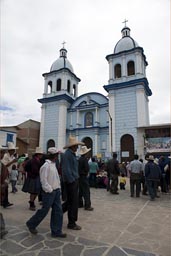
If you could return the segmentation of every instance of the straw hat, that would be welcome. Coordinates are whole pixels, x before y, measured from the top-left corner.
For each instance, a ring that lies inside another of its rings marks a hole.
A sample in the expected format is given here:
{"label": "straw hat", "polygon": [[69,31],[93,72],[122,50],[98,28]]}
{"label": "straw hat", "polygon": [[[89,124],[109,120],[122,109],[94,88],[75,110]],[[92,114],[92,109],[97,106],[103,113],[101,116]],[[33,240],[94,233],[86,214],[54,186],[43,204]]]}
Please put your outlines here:
{"label": "straw hat", "polygon": [[154,161],[154,156],[153,155],[149,155],[148,160]]}
{"label": "straw hat", "polygon": [[157,158],[156,158],[154,160],[154,164],[155,162],[158,166],[159,163],[159,159]]}
{"label": "straw hat", "polygon": [[57,154],[60,152],[56,147],[51,147],[49,148],[48,149],[48,153],[52,155]]}
{"label": "straw hat", "polygon": [[36,147],[35,154],[44,154],[43,150],[39,147]]}
{"label": "straw hat", "polygon": [[15,150],[19,148],[17,146],[16,148],[13,142],[12,142],[7,142],[8,148],[8,150]]}
{"label": "straw hat", "polygon": [[63,149],[69,148],[76,145],[85,145],[85,143],[77,141],[75,136],[70,136],[69,138],[69,142],[65,147],[64,145]]}
{"label": "straw hat", "polygon": [[87,153],[92,149],[90,147],[89,150],[86,146],[82,146],[80,151],[79,154],[82,155],[86,154]]}

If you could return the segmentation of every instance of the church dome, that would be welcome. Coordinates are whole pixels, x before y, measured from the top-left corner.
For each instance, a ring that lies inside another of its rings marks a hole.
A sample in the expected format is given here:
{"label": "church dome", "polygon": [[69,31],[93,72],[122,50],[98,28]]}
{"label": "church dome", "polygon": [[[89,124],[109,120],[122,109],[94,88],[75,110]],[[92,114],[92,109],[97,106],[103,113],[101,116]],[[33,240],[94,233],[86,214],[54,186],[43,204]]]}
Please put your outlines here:
{"label": "church dome", "polygon": [[73,74],[74,72],[73,68],[70,62],[67,58],[67,50],[65,48],[61,48],[63,49],[60,49],[60,57],[55,61],[53,63],[50,69],[50,72],[59,70],[63,68],[68,68]]}
{"label": "church dome", "polygon": [[114,54],[115,54],[125,51],[133,49],[137,47],[138,47],[138,43],[131,37],[130,36],[130,29],[128,27],[124,27],[121,32],[122,33],[122,37],[117,43],[114,49]]}

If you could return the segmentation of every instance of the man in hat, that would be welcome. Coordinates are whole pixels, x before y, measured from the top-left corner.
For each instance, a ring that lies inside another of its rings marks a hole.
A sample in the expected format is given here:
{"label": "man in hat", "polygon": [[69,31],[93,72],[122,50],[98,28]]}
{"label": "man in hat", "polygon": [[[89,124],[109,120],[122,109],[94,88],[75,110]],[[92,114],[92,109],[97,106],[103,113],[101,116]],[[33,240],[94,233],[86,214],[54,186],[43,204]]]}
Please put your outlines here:
{"label": "man in hat", "polygon": [[18,147],[15,147],[14,143],[12,142],[8,142],[7,145],[8,146],[7,151],[9,151],[5,153],[2,159],[2,163],[8,168],[9,176],[10,176],[12,168],[12,165],[16,163],[17,166],[17,158],[15,156],[16,149],[18,149]]}
{"label": "man in hat", "polygon": [[139,155],[135,154],[134,156],[134,160],[132,161],[131,162],[129,166],[130,176],[130,191],[131,197],[134,197],[134,190],[136,190],[136,197],[140,197],[141,187],[141,182],[143,174],[143,165],[141,161],[139,161]]}
{"label": "man in hat", "polygon": [[7,167],[6,166],[2,161],[3,158],[6,153],[5,153],[8,148],[7,148],[0,146],[0,199],[1,205],[5,208],[12,206],[13,204],[8,201],[8,183],[6,182],[6,178],[7,179],[9,174],[8,171]]}
{"label": "man in hat", "polygon": [[110,185],[110,181],[111,179],[110,191],[112,194],[116,194],[116,195],[120,194],[118,192],[118,185],[119,179],[118,177],[120,173],[119,163],[117,159],[117,153],[113,152],[112,157],[107,163],[105,168],[108,174],[109,182]]}
{"label": "man in hat", "polygon": [[[90,191],[88,179],[89,170],[88,157],[87,159],[88,153],[91,149],[90,147],[89,150],[86,146],[82,146],[80,151],[79,154],[81,155],[78,162],[79,180],[79,207],[83,207],[83,204],[85,209],[86,210],[91,211],[94,209],[91,207],[90,192]],[[83,197],[84,198],[84,205],[83,203]]]}
{"label": "man in hat", "polygon": [[51,232],[51,236],[55,238],[59,237],[60,238],[65,238],[66,234],[62,232],[63,218],[63,214],[61,202],[61,197],[60,180],[56,166],[56,161],[58,156],[58,152],[57,148],[51,146],[48,150],[48,154],[44,164],[41,166],[40,171],[40,179],[42,187],[42,208],[37,211],[26,223],[27,226],[29,230],[32,234],[37,234],[37,231],[38,232],[36,228],[47,215],[50,209],[52,207],[50,223]]}
{"label": "man in hat", "polygon": [[[8,183],[5,181],[8,175],[8,171],[6,167],[1,161],[5,153],[6,148],[3,148],[1,145],[0,147],[0,199],[1,205],[5,208],[10,206],[13,205],[9,203],[8,200]],[[5,223],[2,212],[1,214],[0,212],[0,239],[2,239],[8,232],[5,228]]]}
{"label": "man in hat", "polygon": [[63,213],[64,212],[68,211],[68,226],[66,226],[70,229],[76,230],[80,230],[81,228],[80,226],[76,224],[76,222],[78,218],[78,180],[79,176],[78,171],[78,162],[76,156],[76,152],[78,148],[78,145],[84,145],[84,143],[77,141],[75,137],[70,135],[69,139],[69,143],[63,148],[66,149],[66,150],[62,158],[62,174],[65,187],[66,191],[66,195],[67,199],[66,200],[62,205],[63,209]]}
{"label": "man in hat", "polygon": [[159,180],[160,182],[161,174],[161,170],[158,165],[154,162],[154,156],[149,154],[148,161],[145,166],[145,175],[148,191],[150,196],[150,200],[153,201],[154,201],[156,197],[160,197],[158,196],[157,195],[157,187]]}

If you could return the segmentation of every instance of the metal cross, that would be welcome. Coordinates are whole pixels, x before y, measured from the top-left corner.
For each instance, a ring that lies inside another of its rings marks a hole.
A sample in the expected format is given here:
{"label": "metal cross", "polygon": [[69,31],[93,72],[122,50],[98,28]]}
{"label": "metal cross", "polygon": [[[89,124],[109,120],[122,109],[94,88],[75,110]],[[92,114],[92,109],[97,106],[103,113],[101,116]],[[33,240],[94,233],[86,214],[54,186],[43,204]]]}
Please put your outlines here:
{"label": "metal cross", "polygon": [[65,47],[66,42],[64,40],[62,44],[63,46],[64,49]]}
{"label": "metal cross", "polygon": [[129,21],[125,19],[122,23],[125,23],[125,28],[126,26],[126,22],[127,22]]}

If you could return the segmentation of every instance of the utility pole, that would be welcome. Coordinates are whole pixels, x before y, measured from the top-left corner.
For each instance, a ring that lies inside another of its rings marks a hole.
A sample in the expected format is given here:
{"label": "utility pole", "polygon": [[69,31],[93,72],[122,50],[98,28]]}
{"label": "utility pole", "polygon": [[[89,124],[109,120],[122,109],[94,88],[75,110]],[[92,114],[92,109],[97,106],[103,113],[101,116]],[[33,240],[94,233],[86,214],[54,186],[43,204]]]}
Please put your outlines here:
{"label": "utility pole", "polygon": [[113,148],[113,144],[112,131],[112,117],[109,111],[110,110],[106,110],[107,114],[108,113],[110,121],[110,133],[111,137],[110,135],[111,139],[111,155],[112,157]]}

